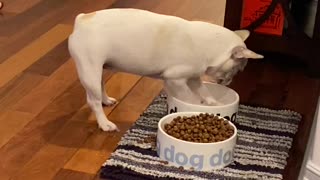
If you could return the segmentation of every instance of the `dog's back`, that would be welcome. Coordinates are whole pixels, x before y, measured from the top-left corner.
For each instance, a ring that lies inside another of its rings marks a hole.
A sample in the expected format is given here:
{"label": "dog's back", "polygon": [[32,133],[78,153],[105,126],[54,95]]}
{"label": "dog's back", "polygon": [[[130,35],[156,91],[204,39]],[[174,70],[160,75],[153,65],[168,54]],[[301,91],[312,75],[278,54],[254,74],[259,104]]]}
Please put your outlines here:
{"label": "dog's back", "polygon": [[223,27],[207,23],[201,22],[188,21],[178,17],[159,14],[143,10],[133,9],[108,9],[86,14],[79,14],[76,19],[74,31],[69,40],[69,46],[73,46],[71,51],[86,52],[87,50],[95,61],[105,61],[99,63],[106,63],[108,60],[108,64],[123,71],[145,75],[160,74],[164,69],[177,64],[191,64],[196,69],[200,69],[201,62],[209,58],[214,59],[221,56],[221,54],[230,52],[237,42],[234,40],[241,41],[233,32]]}

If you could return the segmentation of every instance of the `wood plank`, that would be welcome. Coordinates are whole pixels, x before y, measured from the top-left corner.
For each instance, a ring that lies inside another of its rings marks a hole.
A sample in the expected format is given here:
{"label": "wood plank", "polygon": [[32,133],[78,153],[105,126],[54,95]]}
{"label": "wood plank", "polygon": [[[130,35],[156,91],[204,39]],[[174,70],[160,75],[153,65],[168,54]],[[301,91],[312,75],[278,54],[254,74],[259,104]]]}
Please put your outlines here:
{"label": "wood plank", "polygon": [[62,23],[64,24],[68,24],[73,25],[74,23],[75,18],[78,14],[83,13],[88,13],[99,10],[109,8],[112,4],[116,2],[118,0],[94,0],[85,3],[75,11],[73,13],[69,13],[67,17],[64,19]]}
{"label": "wood plank", "polygon": [[100,173],[99,172],[101,171],[99,171],[92,180],[102,180],[100,177]]}
{"label": "wood plank", "polygon": [[[78,109],[86,103],[86,98],[84,89],[78,80],[68,89],[60,96],[58,97],[52,102],[37,116],[23,129],[8,142],[4,147],[0,148],[0,167],[2,166],[10,175],[14,175],[31,159],[33,155],[41,149],[57,132],[67,121],[70,118],[78,111]],[[112,73],[108,72],[104,75],[106,80],[111,77]]]}
{"label": "wood plank", "polygon": [[96,174],[99,170],[102,165],[105,161],[106,159],[106,155],[103,151],[99,151],[88,149],[83,149],[81,148],[76,152],[72,158],[72,160],[68,161],[68,162],[64,167],[65,169],[69,169],[83,172],[87,173]]}
{"label": "wood plank", "polygon": [[140,1],[136,1],[133,5],[133,3],[131,3],[130,7],[140,9],[146,10],[153,11],[153,9],[159,5],[161,3],[163,3],[163,0],[155,0],[151,1],[139,0]]}
{"label": "wood plank", "polygon": [[38,115],[29,123],[4,146],[0,150],[0,165],[11,175],[16,174],[33,156],[37,152],[47,143],[49,139],[53,137],[57,132],[67,121],[67,119],[71,118],[77,111],[81,107],[86,103],[85,93],[83,88],[78,81],[68,89],[60,96],[58,97],[51,103]]}
{"label": "wood plank", "polygon": [[200,1],[202,5],[200,9],[197,11],[196,11],[193,19],[198,20],[208,21],[208,22],[216,24],[222,26],[224,26],[224,17],[226,4],[226,0],[217,0],[213,1],[209,0],[203,0],[201,1]]}
{"label": "wood plank", "polygon": [[68,40],[66,39],[51,50],[28,68],[24,71],[26,72],[30,72],[35,73],[40,75],[49,76],[58,68],[67,61],[70,57],[70,55],[68,49]]}
{"label": "wood plank", "polygon": [[[57,159],[60,163],[65,163],[64,161],[68,160],[74,154],[77,149],[77,146],[81,147],[81,145],[86,139],[92,131],[93,128],[96,131],[101,131],[97,127],[96,122],[90,122],[89,124],[81,118],[79,118],[79,114],[88,117],[89,113],[91,113],[91,109],[85,109],[83,108],[75,115],[71,118],[71,122],[66,124],[62,130],[58,132],[58,133],[49,143],[54,144],[61,146],[65,146],[69,147],[65,149],[65,153],[59,160]],[[134,75],[130,75],[123,73],[119,73],[111,77],[113,78],[107,82],[107,85],[110,85],[110,83],[114,83],[114,86],[109,87],[109,94],[113,96],[118,99],[120,99],[125,96],[128,91],[133,87],[140,77]],[[37,153],[31,162],[32,163],[25,166],[22,171],[26,172],[21,174],[22,180],[24,176],[22,174],[34,172],[35,173],[34,176],[41,177],[45,179],[49,176],[48,172],[45,174],[37,174],[38,170],[31,169],[37,164],[42,162],[40,161],[48,161],[43,157],[37,157],[43,155]],[[54,172],[58,170],[61,164],[57,163],[50,168],[52,169],[50,176],[54,175]],[[46,149],[47,145],[39,151],[51,151],[52,148]],[[87,134],[80,136],[78,131],[82,132],[86,132]],[[61,149],[58,153],[63,153]],[[66,139],[66,136],[71,137]],[[29,174],[28,176],[33,176],[33,175]],[[75,144],[69,144],[71,143],[77,143]],[[41,167],[36,166],[40,169]],[[53,166],[56,168],[54,170]]]}
{"label": "wood plank", "polygon": [[[63,66],[46,81],[45,81],[38,86],[34,86],[37,85],[29,81],[29,84],[36,87],[33,91],[19,101],[13,109],[29,110],[29,112],[32,112],[33,117],[35,116],[45,107],[56,97],[62,93],[65,89],[69,87],[71,83],[75,82],[77,78],[74,68],[73,62],[70,61]],[[24,90],[23,86],[17,83],[13,83],[17,89],[17,91],[12,91],[16,93],[11,93],[13,97],[20,95],[18,90]],[[22,136],[18,134],[23,142],[23,132],[27,133],[34,133],[32,126],[32,122],[30,126],[27,126],[27,131],[22,131]],[[22,127],[23,125],[32,120],[33,119],[27,118],[23,118],[24,121],[18,126],[16,128]],[[30,78],[34,80],[33,81],[37,82],[35,78]],[[37,138],[37,131],[35,131],[35,135]],[[35,127],[36,130],[42,130],[40,129],[36,129],[40,127]],[[31,137],[31,141],[36,140]],[[18,120],[19,114],[16,114]],[[41,118],[37,121],[43,121]],[[50,112],[50,108],[46,110]],[[10,144],[9,147],[14,148]],[[22,95],[25,92],[21,92]],[[4,96],[7,97],[12,97],[10,96]],[[17,99],[16,97],[12,100]],[[41,117],[44,118],[49,118],[45,117]],[[64,75],[68,74],[68,76]],[[11,131],[14,132],[16,131]]]}
{"label": "wood plank", "polygon": [[6,26],[1,26],[0,29],[0,34],[7,35],[5,36],[10,36],[14,34],[14,32],[20,31],[21,30],[25,28],[29,25],[45,18],[48,19],[54,15],[56,15],[56,12],[66,7],[63,6],[69,5],[68,3],[72,0],[44,0],[46,1],[41,1],[22,13],[18,13],[17,16],[14,17],[9,20],[2,22],[6,24]]}
{"label": "wood plank", "polygon": [[[13,106],[12,109],[24,112],[28,112],[33,114],[37,114],[51,102],[63,92],[78,79],[77,73],[75,67],[74,62],[70,59],[47,79],[47,80],[40,84],[32,90],[29,94],[24,97]],[[32,104],[32,106],[29,105]]]}
{"label": "wood plank", "polygon": [[[77,152],[75,152],[67,163],[65,163],[64,168],[67,169],[72,170],[89,173],[96,173],[96,172],[101,165],[100,163],[105,159],[105,155],[101,156],[100,148],[104,145],[104,141],[109,138],[114,139],[112,138],[117,137],[121,136],[116,134],[118,133],[107,133],[102,131],[98,129],[97,128],[96,122],[92,122],[91,125],[95,125],[90,127],[90,134],[87,139],[88,140],[85,140],[84,144],[79,147],[78,148]],[[92,113],[90,109],[88,108],[82,108],[81,110],[77,112],[77,114],[73,116],[71,121],[83,121],[87,120],[87,117]],[[90,158],[87,157],[90,156]]]}
{"label": "wood plank", "polygon": [[75,171],[65,169],[61,169],[56,175],[53,179],[54,180],[91,180],[96,176],[93,174],[91,174]]}
{"label": "wood plank", "polygon": [[0,34],[8,36],[10,35],[9,41],[3,45],[2,53],[0,53],[0,63],[1,63],[20,50],[32,41],[36,40],[40,36],[47,32],[59,23],[71,13],[77,10],[77,9],[83,2],[87,2],[91,0],[80,0],[76,3],[72,0],[45,0],[33,7],[13,18],[7,21],[2,23],[7,25],[5,26],[0,26]]}
{"label": "wood plank", "polygon": [[139,0],[119,0],[114,3],[108,8],[132,8],[143,9],[158,13],[166,14],[171,15],[179,6],[179,5],[183,4],[181,0],[155,0],[151,1]]}
{"label": "wood plank", "polygon": [[50,50],[58,44],[65,40],[72,31],[72,27],[68,25],[58,25],[52,29],[42,36],[28,46],[24,48],[16,54],[9,58],[4,63],[0,64],[0,70],[1,74],[0,81],[0,87],[2,87],[12,79],[20,73],[26,69],[32,64],[37,61],[40,57],[44,55]]}
{"label": "wood plank", "polygon": [[34,117],[32,114],[21,112],[16,111],[12,111],[8,110],[10,111],[4,111],[0,116],[0,125],[1,123],[0,130],[0,148],[5,144],[18,132]]}
{"label": "wood plank", "polygon": [[201,8],[202,9],[204,2],[205,4],[207,0],[200,0],[196,1],[192,0],[185,0],[183,4],[182,2],[179,6],[176,7],[176,11],[174,13],[175,15],[188,20],[192,20],[193,19],[198,17],[195,17],[196,12],[199,12]]}
{"label": "wood plank", "polygon": [[0,166],[0,179],[3,180],[9,180],[10,178],[10,177],[6,171],[1,167],[3,166]]}
{"label": "wood plank", "polygon": [[[53,138],[49,140],[49,144],[45,145],[39,152],[35,154],[33,158],[23,167],[19,173],[14,179],[50,179],[59,171],[60,167],[64,165],[76,152],[79,147],[84,143],[89,136],[95,130],[100,131],[97,127],[96,121],[89,123],[84,120],[80,121],[76,118],[71,118],[70,120],[66,119],[64,121],[68,121],[57,133]],[[109,86],[110,91],[110,95],[120,95],[124,96],[135,84],[140,78],[139,76],[131,75],[123,73],[119,73],[111,77],[112,78],[106,83],[110,82],[116,85],[115,86]],[[50,162],[50,165],[45,166],[43,163],[47,163]],[[51,155],[56,158],[53,160],[51,159]],[[119,85],[116,86],[117,81]],[[112,91],[115,94],[111,94]]]}
{"label": "wood plank", "polygon": [[4,44],[8,39],[8,37],[2,36],[0,36],[0,46],[1,48],[3,43]]}
{"label": "wood plank", "polygon": [[123,126],[122,124],[121,128],[124,129],[119,133],[107,133],[100,131],[95,131],[90,135],[86,141],[82,146],[65,165],[64,168],[67,169],[84,172],[89,173],[97,173],[104,162],[108,156],[114,149],[124,133],[126,128],[127,130],[130,125]]}
{"label": "wood plank", "polygon": [[179,0],[163,0],[162,2],[161,0],[161,4],[160,2],[156,7],[152,9],[152,12],[168,15],[175,15],[176,10],[181,6],[183,1]]}
{"label": "wood plank", "polygon": [[[4,23],[4,22],[9,20],[16,16],[18,14],[10,12],[9,12],[5,10],[2,9],[0,12],[0,23]],[[7,37],[9,37],[4,34],[1,34],[1,36]],[[4,43],[8,41],[3,41]],[[8,40],[8,39],[9,38],[5,39]]]}
{"label": "wood plank", "polygon": [[22,73],[7,84],[4,87],[0,88],[0,112],[12,107],[14,105],[22,98],[27,95],[30,91],[34,89],[35,86],[42,82],[46,80],[46,77],[43,76],[30,73]]}
{"label": "wood plank", "polygon": [[21,13],[30,8],[36,4],[42,1],[40,0],[3,0],[3,2],[5,5],[5,10],[9,12],[20,13]]}
{"label": "wood plank", "polygon": [[[23,167],[21,169],[12,179],[19,180],[31,179],[36,180],[51,179],[57,174],[60,169],[67,161],[76,151],[79,146],[85,141],[88,136],[90,132],[90,128],[88,123],[84,122],[72,122],[65,125],[54,138],[46,145],[37,152],[29,162]],[[96,126],[92,126],[91,128],[95,127]]]}
{"label": "wood plank", "polygon": [[[88,173],[97,173],[104,161],[109,157],[111,152],[116,148],[118,142],[121,138],[124,133],[130,128],[132,124],[147,107],[152,100],[158,95],[163,86],[162,85],[161,81],[152,79],[151,78],[143,77],[138,83],[111,113],[109,116],[110,119],[118,125],[121,131],[120,133],[110,134],[103,134],[99,132],[94,132],[87,140],[84,144],[64,167],[64,168]],[[145,93],[146,91],[151,93]]]}
{"label": "wood plank", "polygon": [[118,0],[109,8],[129,8],[134,6],[139,0]]}
{"label": "wood plank", "polygon": [[[0,20],[0,34],[10,36],[6,33],[12,33],[7,43],[3,45],[3,50],[0,54],[0,62],[3,62],[15,53],[16,53],[29,43],[33,41],[53,27],[59,23],[60,23],[71,14],[73,14],[78,11],[78,8],[84,5],[90,6],[91,0],[79,0],[75,4],[73,0],[47,0],[39,3],[35,6],[22,13],[17,17],[15,17],[5,22]],[[46,11],[47,8],[54,8],[54,11]],[[14,25],[9,26],[8,23]],[[16,26],[21,26],[20,28]],[[1,28],[1,24],[3,25]]]}

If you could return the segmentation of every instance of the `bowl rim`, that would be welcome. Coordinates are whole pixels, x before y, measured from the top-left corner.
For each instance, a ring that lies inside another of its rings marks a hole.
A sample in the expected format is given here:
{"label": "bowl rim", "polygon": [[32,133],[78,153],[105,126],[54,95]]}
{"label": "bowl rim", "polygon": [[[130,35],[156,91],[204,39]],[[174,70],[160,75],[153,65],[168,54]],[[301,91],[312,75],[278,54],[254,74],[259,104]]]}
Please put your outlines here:
{"label": "bowl rim", "polygon": [[229,87],[215,83],[208,82],[204,82],[204,84],[212,84],[225,87],[226,88],[232,91],[235,95],[236,96],[236,100],[231,103],[222,105],[206,105],[194,104],[186,102],[175,97],[168,94],[168,97],[171,98],[180,103],[188,106],[194,106],[202,108],[221,108],[231,106],[235,106],[233,105],[239,104],[240,99],[239,95],[236,91]]}
{"label": "bowl rim", "polygon": [[[205,143],[193,142],[182,140],[174,137],[168,134],[162,129],[161,124],[163,124],[163,121],[172,117],[175,116],[175,117],[180,115],[181,113],[183,117],[184,116],[199,114],[198,115],[201,113],[204,114],[207,112],[188,111],[190,112],[177,112],[169,114],[161,118],[158,123],[158,130],[163,134],[169,138],[178,142],[187,144],[192,145],[210,146],[215,145],[223,144],[227,143],[233,139],[236,138],[238,132],[236,127],[231,121],[224,118],[220,116],[219,117],[223,119],[228,121],[230,125],[232,125],[234,128],[234,134],[230,137],[227,139],[223,141],[209,143]],[[207,114],[211,114],[213,113],[209,113]]]}

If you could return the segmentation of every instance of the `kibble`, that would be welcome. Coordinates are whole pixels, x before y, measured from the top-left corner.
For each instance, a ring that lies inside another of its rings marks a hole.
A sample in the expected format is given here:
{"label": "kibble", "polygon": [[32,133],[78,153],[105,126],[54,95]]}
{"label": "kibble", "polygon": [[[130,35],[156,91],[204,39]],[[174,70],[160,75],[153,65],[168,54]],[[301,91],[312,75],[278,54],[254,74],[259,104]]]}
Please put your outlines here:
{"label": "kibble", "polygon": [[194,115],[189,117],[185,116],[179,116],[175,118],[171,122],[164,125],[164,129],[167,134],[174,137],[182,140],[191,142],[208,143],[223,141],[231,137],[234,133],[234,128],[230,125],[228,121],[212,114],[205,113],[201,113],[198,115]]}

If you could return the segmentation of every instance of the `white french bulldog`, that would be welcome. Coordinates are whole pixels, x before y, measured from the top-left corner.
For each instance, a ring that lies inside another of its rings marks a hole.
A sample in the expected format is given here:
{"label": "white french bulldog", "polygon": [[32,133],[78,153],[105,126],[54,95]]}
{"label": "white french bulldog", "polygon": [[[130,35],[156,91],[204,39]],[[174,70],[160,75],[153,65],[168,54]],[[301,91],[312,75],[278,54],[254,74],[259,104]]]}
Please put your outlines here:
{"label": "white french bulldog", "polygon": [[263,58],[263,56],[255,53],[246,48],[244,41],[249,35],[249,31],[245,30],[233,31],[227,29],[223,27],[205,22],[195,21],[189,21],[178,17],[158,14],[144,10],[132,9],[108,9],[86,14],[79,14],[76,18],[73,32],[69,38],[69,51],[75,62],[80,80],[86,91],[87,95],[87,101],[96,116],[99,127],[105,131],[111,131],[118,130],[117,126],[108,120],[103,110],[102,103],[106,105],[113,105],[117,101],[107,95],[102,80],[102,74],[104,65],[120,71],[163,79],[165,83],[166,90],[178,98],[182,99],[188,97],[188,100],[195,103],[199,101],[209,105],[214,105],[219,104],[210,94],[199,78],[203,75],[209,75],[214,81],[226,85],[231,82],[232,78],[239,70],[243,70],[247,62],[247,58]]}

